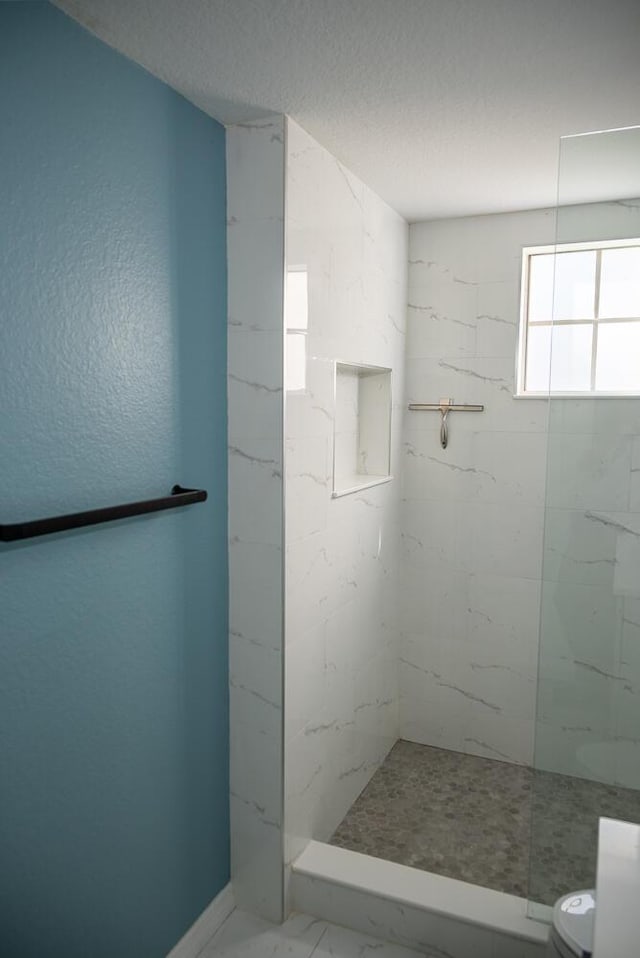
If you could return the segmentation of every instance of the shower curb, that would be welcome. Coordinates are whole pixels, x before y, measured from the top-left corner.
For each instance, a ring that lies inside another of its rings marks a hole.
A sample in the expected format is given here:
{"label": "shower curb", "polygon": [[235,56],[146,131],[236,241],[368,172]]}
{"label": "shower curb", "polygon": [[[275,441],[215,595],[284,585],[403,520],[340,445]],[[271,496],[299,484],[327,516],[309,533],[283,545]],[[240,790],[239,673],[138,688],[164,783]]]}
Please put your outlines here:
{"label": "shower curb", "polygon": [[420,951],[429,956],[447,958],[543,958],[546,949],[549,926],[526,916],[527,902],[521,898],[357,853],[352,851],[312,841],[293,864],[290,889],[292,906],[296,910]]}

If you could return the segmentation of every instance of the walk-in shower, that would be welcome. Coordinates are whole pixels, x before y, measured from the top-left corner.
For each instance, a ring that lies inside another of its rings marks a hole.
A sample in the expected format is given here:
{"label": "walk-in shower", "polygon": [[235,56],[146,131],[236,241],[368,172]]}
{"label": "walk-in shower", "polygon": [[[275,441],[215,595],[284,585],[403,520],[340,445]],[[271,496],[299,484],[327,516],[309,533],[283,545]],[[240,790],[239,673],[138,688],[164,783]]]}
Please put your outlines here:
{"label": "walk-in shower", "polygon": [[[289,862],[310,838],[528,899],[533,918],[564,892],[594,884],[598,817],[640,821],[640,201],[639,128],[562,139],[557,208],[415,224],[409,229],[408,321],[400,318],[402,228],[376,197],[295,127],[289,140],[288,269],[308,269],[308,301],[305,314],[306,386],[287,395],[287,513],[293,513],[293,536],[287,535],[287,706],[285,816]],[[346,440],[331,433],[335,410],[329,375],[332,362],[373,363],[392,370],[392,482],[330,503],[330,444]],[[439,417],[419,412],[415,405],[478,410],[479,416],[456,416],[444,443]],[[331,189],[334,208],[308,190],[312,177]]]}

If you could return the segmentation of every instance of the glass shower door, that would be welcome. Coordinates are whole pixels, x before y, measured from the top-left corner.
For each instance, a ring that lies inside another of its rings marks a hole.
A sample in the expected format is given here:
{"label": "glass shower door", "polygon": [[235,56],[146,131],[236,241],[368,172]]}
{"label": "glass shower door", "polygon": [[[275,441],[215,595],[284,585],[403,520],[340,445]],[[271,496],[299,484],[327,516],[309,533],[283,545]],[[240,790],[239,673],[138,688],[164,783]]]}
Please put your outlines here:
{"label": "glass shower door", "polygon": [[549,401],[548,450],[541,585],[540,634],[534,757],[529,898],[531,915],[538,916],[562,894],[594,886],[598,820],[601,815],[640,823],[640,239],[640,127],[561,139],[556,238],[553,260],[553,319],[547,334],[534,331],[540,342],[548,336],[547,352],[542,352]]}

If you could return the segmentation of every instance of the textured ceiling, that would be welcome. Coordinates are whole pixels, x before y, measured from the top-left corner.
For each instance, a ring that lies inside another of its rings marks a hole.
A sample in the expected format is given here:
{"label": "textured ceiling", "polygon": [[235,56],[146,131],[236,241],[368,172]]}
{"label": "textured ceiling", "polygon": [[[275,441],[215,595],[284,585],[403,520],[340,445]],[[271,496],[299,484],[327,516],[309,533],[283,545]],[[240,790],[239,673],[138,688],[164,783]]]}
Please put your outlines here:
{"label": "textured ceiling", "polygon": [[[273,111],[288,113],[410,221],[545,206],[555,204],[559,136],[640,123],[640,0],[59,0],[58,5],[111,45],[131,57],[223,123],[233,123]],[[585,182],[584,193],[575,200],[607,199],[601,182]]]}

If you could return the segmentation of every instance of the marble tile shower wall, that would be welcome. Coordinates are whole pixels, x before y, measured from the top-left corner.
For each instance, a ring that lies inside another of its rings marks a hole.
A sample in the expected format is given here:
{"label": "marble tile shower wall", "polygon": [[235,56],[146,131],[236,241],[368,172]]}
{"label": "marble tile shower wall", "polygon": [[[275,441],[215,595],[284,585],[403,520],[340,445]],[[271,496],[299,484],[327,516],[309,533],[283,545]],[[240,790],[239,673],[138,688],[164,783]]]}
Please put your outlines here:
{"label": "marble tile shower wall", "polygon": [[283,905],[282,857],[283,695],[283,397],[284,148],[284,117],[275,117],[227,129],[228,225],[228,274],[229,546],[230,608],[229,612],[231,872],[237,905],[273,921],[281,921]]}
{"label": "marble tile shower wall", "polygon": [[[287,122],[287,268],[306,269],[308,278],[308,327],[306,335],[306,382],[304,390],[286,393],[286,633],[285,782],[286,860],[290,862],[311,837],[326,841],[398,737],[398,659],[397,582],[399,539],[399,469],[403,389],[406,299],[407,226],[404,221],[293,122]],[[394,481],[333,500],[334,360],[393,368],[392,464]]]}
{"label": "marble tile shower wall", "polygon": [[410,234],[407,352],[407,401],[434,402],[449,396],[457,403],[484,403],[484,413],[451,413],[449,447],[439,446],[439,413],[406,412],[403,437],[403,508],[402,642],[400,672],[402,737],[426,744],[523,763],[532,761],[544,502],[547,402],[513,399],[522,245],[554,242],[556,220],[551,211],[478,217],[413,225]]}
{"label": "marble tile shower wall", "polygon": [[[631,509],[640,422],[633,400],[559,400],[513,399],[522,246],[555,242],[556,211],[531,211],[420,224],[411,227],[407,348],[407,397],[410,402],[431,402],[450,396],[457,402],[485,403],[484,413],[451,414],[449,448],[442,450],[438,441],[438,413],[406,413],[403,434],[401,720],[402,738],[529,765],[534,757],[541,580],[545,578],[544,624],[536,765],[552,770],[595,777],[575,765],[576,735],[603,737],[603,729],[591,726],[597,707],[612,715],[610,692],[621,694],[609,651],[617,634],[607,615],[615,599],[612,578],[615,555],[611,527],[588,518],[588,511]],[[559,242],[639,235],[638,209],[632,204],[611,203],[564,209],[558,216]],[[558,659],[563,664],[570,701],[559,710]],[[558,621],[558,595],[563,601],[582,622]],[[550,462],[544,563],[545,489],[548,437]],[[630,610],[626,629],[639,619]],[[593,699],[593,683],[604,686]],[[595,578],[605,576],[598,594]],[[640,656],[633,664],[640,678]]]}

